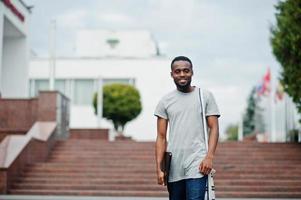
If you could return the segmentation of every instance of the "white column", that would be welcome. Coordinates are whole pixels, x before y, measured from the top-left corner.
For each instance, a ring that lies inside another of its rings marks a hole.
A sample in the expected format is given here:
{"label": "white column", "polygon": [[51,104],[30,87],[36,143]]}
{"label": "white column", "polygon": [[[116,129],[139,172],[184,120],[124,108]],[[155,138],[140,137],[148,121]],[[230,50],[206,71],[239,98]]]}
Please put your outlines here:
{"label": "white column", "polygon": [[275,142],[276,140],[276,136],[275,119],[275,107],[274,96],[275,92],[273,71],[270,68],[270,91],[269,95],[270,113],[270,131],[269,142]]}
{"label": "white column", "polygon": [[1,90],[3,90],[2,87],[3,87],[2,84],[2,72],[3,66],[2,66],[3,64],[2,57],[3,51],[2,53],[3,49],[3,43],[4,35],[3,37],[4,33],[3,35],[4,29],[4,16],[2,12],[0,14],[0,96],[1,96],[3,91]]}
{"label": "white column", "polygon": [[56,36],[55,38],[56,30],[56,22],[57,21],[53,20],[50,22],[49,35],[49,90],[54,90],[55,78],[55,61],[56,57],[55,53],[56,43]]}
{"label": "white column", "polygon": [[5,37],[3,42],[2,57],[1,87],[2,96],[8,98],[21,98],[28,97],[28,49],[27,38],[24,36],[17,37]]}

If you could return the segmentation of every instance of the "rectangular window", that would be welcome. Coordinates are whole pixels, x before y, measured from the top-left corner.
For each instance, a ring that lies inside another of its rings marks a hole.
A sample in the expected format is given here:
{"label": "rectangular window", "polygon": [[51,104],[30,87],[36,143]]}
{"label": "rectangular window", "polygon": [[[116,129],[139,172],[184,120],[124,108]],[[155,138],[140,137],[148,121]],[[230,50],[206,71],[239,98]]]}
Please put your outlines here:
{"label": "rectangular window", "polygon": [[94,92],[94,80],[90,79],[77,79],[79,80],[74,80],[74,92],[73,103],[79,105],[92,105],[93,96]]}
{"label": "rectangular window", "polygon": [[135,79],[133,78],[119,78],[117,79],[103,79],[103,83],[104,85],[116,83],[127,84],[133,85],[134,87],[135,83]]}
{"label": "rectangular window", "polygon": [[65,80],[61,79],[57,79],[59,80],[55,80],[55,90],[59,91],[65,95],[66,94],[65,85]]}
{"label": "rectangular window", "polygon": [[35,81],[34,84],[34,92],[33,96],[38,96],[39,92],[39,91],[44,90],[49,90],[49,81],[45,79],[39,79],[37,80],[33,80]]}
{"label": "rectangular window", "polygon": [[[31,79],[30,81],[30,85],[29,92],[31,97],[39,96],[38,95],[38,94],[40,90],[49,90],[49,80],[45,79],[36,79],[38,80]],[[55,90],[59,91],[64,94],[65,94],[66,90],[65,83],[66,81],[62,79],[58,79],[60,80],[55,80]]]}

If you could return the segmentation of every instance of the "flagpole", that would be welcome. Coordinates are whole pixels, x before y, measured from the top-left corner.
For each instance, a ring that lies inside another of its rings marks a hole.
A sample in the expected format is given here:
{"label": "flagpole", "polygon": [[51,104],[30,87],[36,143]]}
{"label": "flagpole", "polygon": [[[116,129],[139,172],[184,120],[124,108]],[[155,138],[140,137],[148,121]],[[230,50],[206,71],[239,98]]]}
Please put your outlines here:
{"label": "flagpole", "polygon": [[243,141],[243,114],[241,114],[241,117],[239,121],[238,130],[238,141]]}
{"label": "flagpole", "polygon": [[283,96],[284,102],[284,108],[285,122],[285,141],[287,141],[288,129],[288,104],[286,95],[284,92]]}
{"label": "flagpole", "polygon": [[56,20],[52,19],[50,23],[49,38],[49,90],[54,90],[55,80],[55,65],[56,65],[55,61],[55,57],[56,39],[55,37],[56,33]]}
{"label": "flagpole", "polygon": [[275,88],[274,73],[271,71],[270,70],[271,75],[270,84],[271,82],[270,87],[271,85],[270,92],[270,102],[271,110],[270,108],[271,116],[271,142],[276,142],[276,138],[275,121],[275,104],[274,100]]}

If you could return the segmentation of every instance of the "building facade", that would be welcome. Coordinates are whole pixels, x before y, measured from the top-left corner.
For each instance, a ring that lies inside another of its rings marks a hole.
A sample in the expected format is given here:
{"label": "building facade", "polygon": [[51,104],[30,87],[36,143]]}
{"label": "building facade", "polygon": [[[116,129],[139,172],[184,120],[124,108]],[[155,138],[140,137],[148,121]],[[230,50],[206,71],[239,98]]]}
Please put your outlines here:
{"label": "building facade", "polygon": [[[78,34],[77,43],[77,56],[66,58],[55,58],[55,89],[60,91],[70,98],[71,102],[70,128],[93,128],[99,127],[112,128],[112,124],[108,121],[104,119],[100,119],[94,113],[92,102],[94,93],[98,92],[101,83],[105,84],[114,83],[124,83],[134,85],[139,91],[141,96],[142,106],[142,111],[138,117],[126,125],[124,134],[138,140],[154,140],[156,136],[156,120],[153,114],[156,104],[162,96],[174,88],[173,83],[170,77],[170,59],[162,56],[158,55],[158,49],[150,34],[146,31],[108,31],[96,30],[90,31],[86,30]],[[30,83],[29,96],[36,96],[39,90],[45,90],[49,89],[49,58],[35,58],[31,60],[29,73]],[[89,47],[92,40],[94,44]]]}

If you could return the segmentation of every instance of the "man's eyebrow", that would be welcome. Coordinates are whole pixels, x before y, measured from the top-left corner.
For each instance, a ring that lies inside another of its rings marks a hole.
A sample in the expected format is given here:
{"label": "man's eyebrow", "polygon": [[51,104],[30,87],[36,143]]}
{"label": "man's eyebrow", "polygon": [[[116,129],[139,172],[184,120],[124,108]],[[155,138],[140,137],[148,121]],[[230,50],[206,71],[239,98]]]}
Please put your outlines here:
{"label": "man's eyebrow", "polygon": [[190,67],[180,67],[175,69],[184,69],[182,70],[186,69],[190,69]]}

